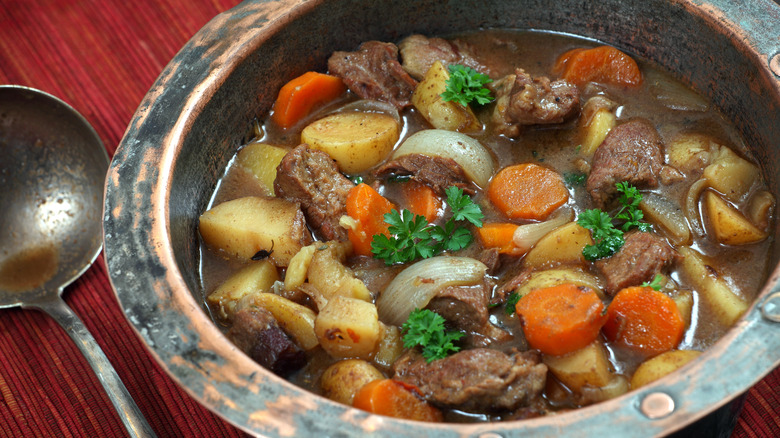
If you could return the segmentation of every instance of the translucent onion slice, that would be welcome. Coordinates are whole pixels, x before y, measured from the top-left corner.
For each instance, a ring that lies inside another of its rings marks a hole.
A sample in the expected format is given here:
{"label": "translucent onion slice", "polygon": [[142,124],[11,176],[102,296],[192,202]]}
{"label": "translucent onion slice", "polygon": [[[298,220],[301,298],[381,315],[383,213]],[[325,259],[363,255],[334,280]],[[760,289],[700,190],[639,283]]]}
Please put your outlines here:
{"label": "translucent onion slice", "polygon": [[422,260],[408,267],[396,276],[378,298],[376,303],[380,320],[386,324],[400,326],[407,320],[410,313],[417,308],[423,309],[437,293],[447,287],[476,285],[483,281],[487,267],[480,261],[465,257],[437,256]]}
{"label": "translucent onion slice", "polygon": [[393,159],[410,154],[420,154],[433,157],[451,158],[457,162],[463,169],[467,177],[480,187],[484,189],[495,170],[495,162],[487,149],[477,140],[459,132],[437,129],[430,129],[417,132],[405,140],[398,148],[393,155]]}
{"label": "translucent onion slice", "polygon": [[529,250],[543,237],[551,231],[573,220],[575,215],[571,208],[562,208],[549,219],[543,222],[521,225],[516,229],[513,235],[513,242],[515,246],[521,249],[524,254]]}
{"label": "translucent onion slice", "polygon": [[691,238],[691,231],[685,216],[680,205],[665,197],[653,193],[649,193],[644,195],[639,207],[643,212],[645,217],[648,221],[661,227],[667,231],[672,242],[678,245],[685,244],[690,244]]}
{"label": "translucent onion slice", "polygon": [[704,189],[708,188],[708,182],[706,178],[701,178],[691,185],[685,199],[685,213],[692,230],[697,236],[704,236],[704,231],[699,210],[699,200]]}

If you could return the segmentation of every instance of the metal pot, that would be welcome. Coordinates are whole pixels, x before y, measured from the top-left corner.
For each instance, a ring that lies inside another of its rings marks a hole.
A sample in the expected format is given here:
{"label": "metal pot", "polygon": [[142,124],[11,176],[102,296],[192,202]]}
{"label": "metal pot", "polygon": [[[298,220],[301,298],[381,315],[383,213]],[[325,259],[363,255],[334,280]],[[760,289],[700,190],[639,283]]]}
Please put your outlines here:
{"label": "metal pot", "polygon": [[[166,371],[202,404],[246,431],[267,436],[426,436],[430,437],[597,436],[645,437],[668,435],[695,423],[693,432],[714,436],[696,421],[711,420],[718,433],[728,434],[731,415],[739,409],[740,395],[780,363],[780,272],[775,268],[756,302],[728,334],[698,360],[660,381],[612,400],[565,414],[518,422],[459,425],[417,423],[373,415],[312,395],[264,370],[232,345],[204,312],[198,273],[197,221],[233,153],[246,141],[254,117],[267,113],[282,83],[310,69],[324,70],[327,56],[336,49],[350,49],[367,39],[394,41],[410,33],[443,34],[486,27],[545,29],[578,34],[604,41],[659,63],[710,98],[726,116],[736,122],[761,165],[775,196],[780,196],[780,7],[768,0],[739,1],[661,0],[588,0],[528,1],[412,0],[408,1],[326,0],[267,2],[249,0],[210,21],[172,60],[141,103],[117,151],[107,177],[104,228],[105,255],[113,287],[130,322]],[[770,266],[777,266],[780,250],[775,243]]]}

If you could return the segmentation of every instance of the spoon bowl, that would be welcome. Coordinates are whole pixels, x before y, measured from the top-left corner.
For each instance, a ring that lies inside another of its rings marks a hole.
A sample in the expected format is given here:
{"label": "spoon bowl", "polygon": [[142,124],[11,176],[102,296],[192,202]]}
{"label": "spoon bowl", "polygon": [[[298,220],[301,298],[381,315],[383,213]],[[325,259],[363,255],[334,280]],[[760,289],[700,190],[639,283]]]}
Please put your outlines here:
{"label": "spoon bowl", "polygon": [[64,288],[75,280],[91,266],[102,248],[102,213],[103,187],[109,160],[99,136],[80,114],[60,99],[38,90],[19,86],[0,86],[0,205],[0,308],[14,307],[35,308],[46,312],[60,324],[76,343],[93,368],[131,436],[155,436],[108,360],[82,322],[61,298]]}

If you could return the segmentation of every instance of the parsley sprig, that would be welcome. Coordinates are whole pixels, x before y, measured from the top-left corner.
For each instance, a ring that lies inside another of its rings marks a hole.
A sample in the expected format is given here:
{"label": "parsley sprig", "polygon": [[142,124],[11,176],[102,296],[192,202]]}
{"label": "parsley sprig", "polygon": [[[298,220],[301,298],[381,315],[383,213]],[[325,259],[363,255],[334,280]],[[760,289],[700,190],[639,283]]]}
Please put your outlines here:
{"label": "parsley sprig", "polygon": [[640,285],[643,287],[649,287],[657,291],[664,287],[666,283],[666,278],[662,275],[657,273],[651,282],[645,282]]}
{"label": "parsley sprig", "polygon": [[413,348],[417,346],[422,346],[422,355],[429,363],[435,360],[444,358],[451,352],[457,352],[460,348],[453,343],[465,335],[459,331],[447,331],[444,326],[445,320],[442,316],[428,309],[416,309],[410,313],[408,320],[402,326],[404,348]]}
{"label": "parsley sprig", "polygon": [[490,90],[484,87],[484,85],[493,81],[487,75],[479,73],[472,68],[461,65],[451,64],[448,68],[450,76],[445,83],[447,89],[440,95],[444,101],[455,101],[465,106],[474,101],[482,106],[490,102],[494,99],[490,94]]}
{"label": "parsley sprig", "polygon": [[471,244],[473,237],[468,229],[457,224],[466,221],[478,227],[482,226],[483,215],[479,205],[475,204],[460,188],[450,187],[444,191],[447,195],[447,203],[452,211],[452,217],[442,226],[429,224],[423,216],[414,214],[405,209],[400,212],[394,209],[389,213],[384,215],[385,222],[389,225],[388,229],[390,237],[380,234],[373,236],[371,247],[372,252],[376,258],[384,260],[387,265],[410,262],[419,258],[429,258],[445,250],[456,251],[465,248]]}
{"label": "parsley sprig", "polygon": [[[595,245],[585,245],[582,253],[585,258],[591,261],[611,256],[621,249],[625,242],[623,233],[635,227],[641,231],[649,231],[651,227],[650,223],[642,222],[643,212],[638,208],[643,197],[636,187],[631,186],[628,182],[621,182],[616,184],[617,191],[621,193],[619,200],[622,206],[613,219],[610,215],[598,209],[584,210],[579,216],[577,222],[582,227],[591,230]],[[620,228],[616,227],[612,221],[622,221]]]}

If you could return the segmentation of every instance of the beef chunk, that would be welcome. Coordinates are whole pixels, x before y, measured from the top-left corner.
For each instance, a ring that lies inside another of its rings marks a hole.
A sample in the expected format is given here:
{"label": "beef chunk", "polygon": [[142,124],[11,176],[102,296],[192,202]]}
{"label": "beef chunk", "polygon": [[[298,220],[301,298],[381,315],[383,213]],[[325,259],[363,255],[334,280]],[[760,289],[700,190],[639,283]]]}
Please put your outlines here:
{"label": "beef chunk", "polygon": [[450,41],[440,38],[430,38],[417,34],[408,37],[399,43],[398,47],[400,52],[403,68],[415,79],[422,80],[426,72],[436,61],[440,61],[446,69],[450,64],[458,64],[466,66],[486,75],[491,76],[488,68],[480,63],[471,53],[471,49],[469,45],[459,40]]}
{"label": "beef chunk", "polygon": [[452,286],[442,289],[431,300],[425,308],[437,313],[447,320],[449,324],[458,329],[467,333],[465,343],[469,346],[485,346],[495,341],[503,341],[511,339],[511,335],[505,331],[495,326],[489,322],[488,308],[491,290],[486,283],[474,286]]}
{"label": "beef chunk", "polygon": [[514,73],[488,85],[494,93],[496,101],[492,118],[498,132],[511,137],[515,137],[519,134],[521,126],[545,124],[554,124],[561,123],[579,111],[579,99],[580,93],[578,88],[564,80],[551,81],[546,77],[533,77],[522,69],[517,68]]}
{"label": "beef chunk", "polygon": [[432,157],[420,154],[407,154],[382,165],[373,172],[375,176],[381,178],[391,174],[407,176],[411,176],[411,179],[429,186],[441,195],[445,195],[445,190],[452,185],[458,187],[468,194],[475,194],[475,189],[470,182],[463,169],[456,161],[450,158],[438,157]]}
{"label": "beef chunk", "polygon": [[304,352],[279,326],[272,314],[265,309],[254,307],[246,307],[236,312],[234,316],[234,323],[227,335],[238,348],[242,350],[250,357],[264,367],[279,375],[284,376],[303,367],[306,363],[306,357]]}
{"label": "beef chunk", "polygon": [[640,285],[641,283],[651,281],[657,273],[673,262],[677,256],[676,252],[660,237],[654,233],[642,232],[636,232],[626,233],[624,246],[614,255],[608,258],[597,261],[595,265],[607,280],[605,291],[608,295],[612,296],[625,287]]}
{"label": "beef chunk", "polygon": [[302,144],[286,154],[277,168],[277,175],[273,185],[277,196],[300,203],[308,224],[323,240],[347,240],[347,231],[339,225],[340,217],[346,214],[346,198],[354,184],[340,173],[334,160],[327,153],[309,148],[307,144]]}
{"label": "beef chunk", "polygon": [[663,165],[662,142],[657,130],[647,121],[643,119],[634,119],[613,128],[596,151],[593,158],[591,170],[586,182],[586,187],[597,206],[603,208],[617,192],[614,184],[626,181],[639,188],[653,188],[658,186],[658,177]]}
{"label": "beef chunk", "polygon": [[392,104],[399,109],[409,105],[411,96],[417,83],[402,67],[398,60],[398,48],[394,44],[375,41],[363,42],[357,52],[348,52],[338,51],[333,53],[328,61],[328,68],[330,73],[341,77],[350,90],[358,96],[365,99],[381,100]]}
{"label": "beef chunk", "polygon": [[547,367],[541,363],[537,354],[530,352],[508,354],[492,349],[479,348],[462,351],[448,357],[428,363],[420,354],[413,350],[406,353],[394,363],[394,379],[417,387],[426,400],[436,405],[455,408],[470,412],[502,411],[515,409],[521,406],[528,405],[538,398],[545,385],[547,372]]}

